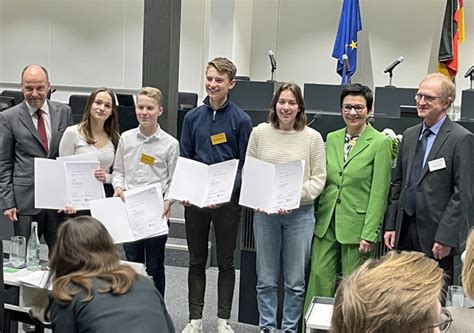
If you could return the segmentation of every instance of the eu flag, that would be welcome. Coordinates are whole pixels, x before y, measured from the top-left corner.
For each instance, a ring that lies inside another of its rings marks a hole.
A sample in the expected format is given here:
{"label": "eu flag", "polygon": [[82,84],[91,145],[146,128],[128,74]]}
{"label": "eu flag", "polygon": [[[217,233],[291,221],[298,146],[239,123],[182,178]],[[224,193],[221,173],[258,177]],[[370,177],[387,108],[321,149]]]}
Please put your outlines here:
{"label": "eu flag", "polygon": [[[357,34],[362,28],[359,5],[359,0],[343,0],[343,4],[339,24],[334,46],[332,57],[338,59],[337,68],[337,72],[342,78],[342,83],[349,83],[351,76],[356,72],[357,52]],[[344,64],[343,55],[347,55],[349,63],[350,70],[347,72]]]}

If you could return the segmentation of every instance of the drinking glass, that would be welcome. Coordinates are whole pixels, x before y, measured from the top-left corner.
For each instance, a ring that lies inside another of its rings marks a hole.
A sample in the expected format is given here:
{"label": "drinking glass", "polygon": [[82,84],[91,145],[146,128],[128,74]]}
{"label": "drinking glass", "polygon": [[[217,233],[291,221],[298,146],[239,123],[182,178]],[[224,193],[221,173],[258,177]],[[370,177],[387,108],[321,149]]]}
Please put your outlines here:
{"label": "drinking glass", "polygon": [[12,266],[17,268],[22,266],[25,264],[26,254],[26,241],[25,237],[21,236],[12,236],[10,240],[10,247],[9,256],[10,262]]}
{"label": "drinking glass", "polygon": [[464,306],[464,291],[462,286],[461,286],[451,285],[453,286],[448,286],[447,299],[446,305],[449,306],[461,308]]}

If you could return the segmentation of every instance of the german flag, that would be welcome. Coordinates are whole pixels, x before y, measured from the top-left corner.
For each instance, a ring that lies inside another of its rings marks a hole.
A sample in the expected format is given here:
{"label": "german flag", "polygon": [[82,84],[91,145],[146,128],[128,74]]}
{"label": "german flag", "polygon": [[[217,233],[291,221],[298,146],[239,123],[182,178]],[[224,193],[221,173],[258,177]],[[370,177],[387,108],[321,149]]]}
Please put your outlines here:
{"label": "german flag", "polygon": [[439,62],[438,71],[448,76],[453,79],[455,77],[458,70],[458,57],[459,53],[458,50],[459,44],[464,41],[464,21],[463,0],[447,0],[439,50],[438,60]]}

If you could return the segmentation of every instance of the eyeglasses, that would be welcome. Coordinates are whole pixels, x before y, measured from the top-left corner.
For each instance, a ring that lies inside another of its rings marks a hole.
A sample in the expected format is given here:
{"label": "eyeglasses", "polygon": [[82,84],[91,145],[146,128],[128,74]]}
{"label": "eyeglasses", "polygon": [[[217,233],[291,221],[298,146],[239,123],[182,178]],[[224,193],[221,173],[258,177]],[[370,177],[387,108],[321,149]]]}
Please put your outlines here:
{"label": "eyeglasses", "polygon": [[356,105],[347,104],[343,104],[342,106],[342,110],[347,113],[348,113],[353,109],[358,113],[362,112],[366,107],[365,105],[356,104]]}
{"label": "eyeglasses", "polygon": [[446,332],[450,327],[452,320],[453,322],[452,316],[448,309],[447,309],[443,307],[442,310],[440,317],[440,322],[439,324],[427,327],[428,328],[434,328],[438,327],[441,333],[442,332]]}
{"label": "eyeglasses", "polygon": [[419,102],[424,98],[424,100],[427,104],[428,103],[434,102],[434,100],[442,98],[441,96],[433,96],[421,94],[416,93],[418,94],[415,94],[415,99],[418,103]]}

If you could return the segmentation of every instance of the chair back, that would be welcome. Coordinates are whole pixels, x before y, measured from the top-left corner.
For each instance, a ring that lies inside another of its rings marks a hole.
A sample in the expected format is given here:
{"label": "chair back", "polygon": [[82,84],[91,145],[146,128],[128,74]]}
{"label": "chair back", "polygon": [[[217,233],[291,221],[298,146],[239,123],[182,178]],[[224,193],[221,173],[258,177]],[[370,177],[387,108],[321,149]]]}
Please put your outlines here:
{"label": "chair back", "polygon": [[88,96],[89,95],[84,95],[72,94],[74,95],[70,95],[69,99],[69,103],[68,103],[71,108],[72,113],[73,117],[74,115],[82,117],[82,116],[84,112]]}
{"label": "chair back", "polygon": [[22,92],[18,90],[3,90],[1,95],[3,96],[12,97],[15,99],[15,105],[19,104],[24,100],[24,96]]}
{"label": "chair back", "polygon": [[178,106],[179,110],[190,110],[196,107],[197,105],[197,101],[198,97],[197,93],[183,92],[178,92]]}

